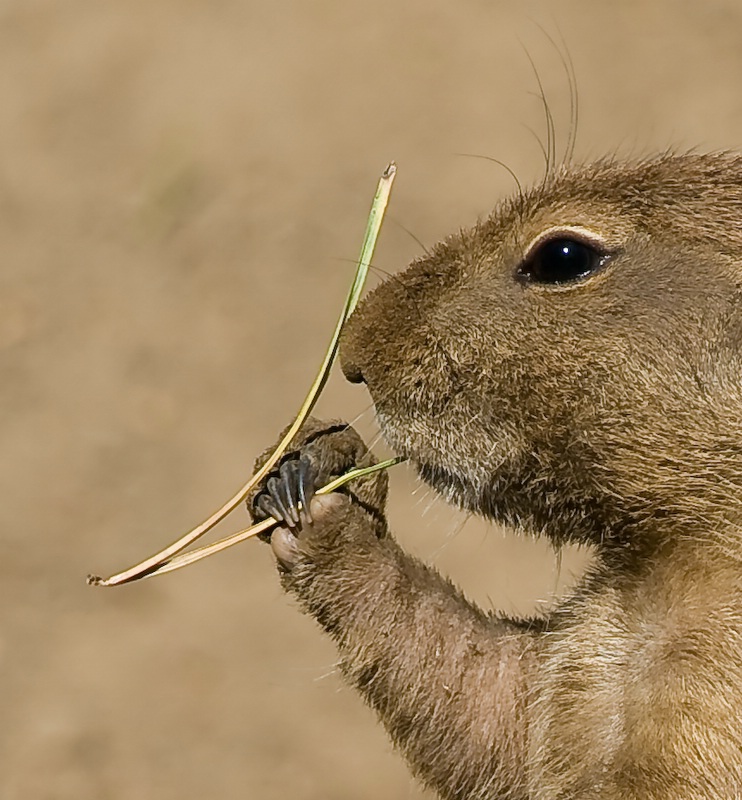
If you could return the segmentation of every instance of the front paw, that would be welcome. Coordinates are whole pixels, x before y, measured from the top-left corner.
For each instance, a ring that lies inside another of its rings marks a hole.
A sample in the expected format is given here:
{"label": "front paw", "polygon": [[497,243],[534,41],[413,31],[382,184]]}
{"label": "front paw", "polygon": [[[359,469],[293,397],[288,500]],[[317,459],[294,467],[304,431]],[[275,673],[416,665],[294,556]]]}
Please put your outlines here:
{"label": "front paw", "polygon": [[[290,573],[301,561],[311,561],[331,554],[334,549],[365,538],[378,538],[386,534],[386,522],[383,511],[386,500],[388,480],[386,473],[378,472],[350,482],[331,494],[316,495],[317,490],[352,469],[372,466],[376,461],[354,429],[343,422],[324,422],[310,418],[296,437],[274,471],[270,473],[248,500],[248,506],[255,521],[271,517],[280,523],[270,537],[272,548],[282,569]],[[266,460],[268,451],[258,461],[256,468]]]}

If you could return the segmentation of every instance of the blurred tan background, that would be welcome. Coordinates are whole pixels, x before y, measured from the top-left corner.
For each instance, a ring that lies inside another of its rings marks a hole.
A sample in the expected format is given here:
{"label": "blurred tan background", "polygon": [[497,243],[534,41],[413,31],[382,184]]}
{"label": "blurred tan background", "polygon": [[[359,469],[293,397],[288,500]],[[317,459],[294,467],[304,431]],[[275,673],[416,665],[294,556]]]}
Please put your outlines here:
{"label": "blurred tan background", "polygon": [[[128,566],[198,522],[241,484],[257,454],[291,418],[316,368],[347,288],[378,173],[392,157],[401,169],[376,262],[384,270],[399,270],[425,246],[484,213],[514,185],[506,172],[490,162],[458,156],[469,152],[505,160],[525,182],[538,179],[543,165],[536,138],[545,130],[527,50],[546,85],[561,145],[566,142],[570,106],[567,76],[551,38],[566,41],[579,82],[578,160],[612,151],[646,153],[670,146],[736,149],[742,135],[742,4],[738,0],[515,3],[496,0],[339,2],[284,0],[0,0],[0,710],[0,799],[57,799],[428,798],[410,777],[368,709],[336,677],[333,648],[280,592],[267,547],[252,542],[182,573],[118,589],[94,590],[83,583],[89,570],[109,574]],[[549,548],[462,520],[399,467],[393,478],[392,525],[406,546],[453,576],[478,603],[525,613],[568,581],[580,559],[566,555],[560,570]],[[355,419],[369,438],[375,434],[365,392],[337,379],[321,403],[320,414]],[[242,510],[224,531],[247,522]]]}

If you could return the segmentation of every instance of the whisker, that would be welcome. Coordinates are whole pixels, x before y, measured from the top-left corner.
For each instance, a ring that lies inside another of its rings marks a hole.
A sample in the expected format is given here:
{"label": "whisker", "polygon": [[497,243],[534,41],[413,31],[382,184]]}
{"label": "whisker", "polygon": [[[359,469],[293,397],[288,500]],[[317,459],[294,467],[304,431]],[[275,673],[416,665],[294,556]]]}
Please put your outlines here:
{"label": "whisker", "polygon": [[561,47],[543,26],[534,20],[536,26],[552,46],[558,57],[564,70],[567,79],[570,95],[570,122],[567,140],[561,165],[570,165],[573,159],[576,141],[578,116],[579,109],[578,104],[578,88],[574,64],[564,38],[558,27],[561,43]]}
{"label": "whisker", "polygon": [[516,185],[518,194],[518,201],[517,205],[519,217],[523,218],[525,210],[525,202],[526,198],[522,184],[514,170],[506,163],[496,158],[487,155],[467,153],[457,153],[458,156],[485,160],[493,163],[501,167],[507,171],[514,181]]}
{"label": "whisker", "polygon": [[392,223],[397,226],[413,239],[421,249],[425,255],[429,255],[429,251],[419,238],[410,230],[397,219],[387,213],[387,221]]}
{"label": "whisker", "polygon": [[540,137],[536,131],[526,123],[520,122],[521,126],[533,137],[538,145],[544,161],[545,167],[545,173],[548,175],[550,171],[549,163],[549,159],[546,148]]}
{"label": "whisker", "polygon": [[545,186],[555,167],[556,155],[556,140],[554,120],[550,107],[547,100],[543,84],[538,70],[535,63],[528,50],[521,43],[526,57],[530,64],[539,90],[539,96],[542,103],[545,119],[547,139],[545,151],[546,151],[546,169],[542,186]]}

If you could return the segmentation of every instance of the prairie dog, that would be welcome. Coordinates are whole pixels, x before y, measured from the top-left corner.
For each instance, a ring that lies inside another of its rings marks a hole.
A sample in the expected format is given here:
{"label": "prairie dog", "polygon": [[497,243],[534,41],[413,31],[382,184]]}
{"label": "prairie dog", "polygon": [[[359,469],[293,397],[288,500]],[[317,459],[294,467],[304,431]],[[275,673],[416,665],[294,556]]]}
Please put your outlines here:
{"label": "prairie dog", "polygon": [[[552,173],[538,186],[503,203],[484,221],[447,239],[369,295],[353,316],[340,348],[346,377],[367,383],[386,439],[448,500],[493,520],[555,540],[593,544],[598,561],[571,595],[544,619],[517,619],[482,612],[434,570],[405,554],[391,536],[384,513],[387,477],[377,474],[332,495],[312,498],[314,486],[373,458],[351,427],[312,420],[296,440],[294,451],[251,501],[254,513],[286,520],[271,537],[284,585],[335,639],[347,679],[374,709],[420,779],[450,800],[702,800],[742,797],[742,156],[668,155],[631,164],[608,160]],[[301,499],[309,503],[309,516],[296,511]]]}

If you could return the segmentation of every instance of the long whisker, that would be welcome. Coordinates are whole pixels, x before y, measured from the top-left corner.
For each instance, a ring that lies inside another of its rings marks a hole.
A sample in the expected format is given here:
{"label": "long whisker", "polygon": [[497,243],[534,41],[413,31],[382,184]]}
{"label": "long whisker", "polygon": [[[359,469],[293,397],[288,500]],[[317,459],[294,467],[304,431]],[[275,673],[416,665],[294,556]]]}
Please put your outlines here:
{"label": "long whisker", "polygon": [[525,46],[521,43],[525,54],[534,74],[539,91],[537,96],[540,97],[545,117],[547,139],[545,151],[546,157],[546,169],[542,186],[545,187],[555,167],[556,155],[556,136],[554,120],[545,92],[542,80],[535,63],[532,57]]}
{"label": "long whisker", "polygon": [[576,74],[572,58],[562,32],[558,29],[561,43],[561,47],[543,26],[538,21],[533,22],[553,47],[563,67],[568,83],[570,94],[570,125],[562,163],[564,165],[570,165],[573,159],[576,141],[579,110],[578,101],[578,88]]}
{"label": "long whisker", "polygon": [[429,255],[429,250],[415,234],[392,215],[388,215],[387,218],[389,222],[395,225],[405,232],[409,237],[413,239],[420,248],[424,254]]}

